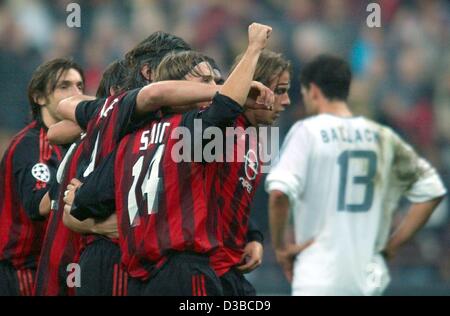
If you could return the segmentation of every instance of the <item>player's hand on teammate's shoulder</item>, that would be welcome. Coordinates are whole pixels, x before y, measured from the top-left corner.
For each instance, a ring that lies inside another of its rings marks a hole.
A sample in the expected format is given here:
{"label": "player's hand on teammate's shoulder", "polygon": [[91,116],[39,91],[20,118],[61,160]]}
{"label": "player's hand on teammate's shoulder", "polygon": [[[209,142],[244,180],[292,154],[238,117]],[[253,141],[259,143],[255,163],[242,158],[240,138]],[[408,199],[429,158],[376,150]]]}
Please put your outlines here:
{"label": "player's hand on teammate's shoulder", "polygon": [[248,30],[249,40],[249,47],[260,50],[262,50],[266,47],[267,43],[268,40],[272,32],[272,28],[269,26],[257,23],[253,23],[249,26]]}
{"label": "player's hand on teammate's shoulder", "polygon": [[248,242],[244,248],[244,252],[241,259],[241,264],[237,268],[240,272],[245,273],[250,273],[261,265],[263,257],[263,246],[260,242],[256,241]]}
{"label": "player's hand on teammate's shoulder", "polygon": [[285,248],[281,249],[275,249],[275,253],[277,261],[281,266],[286,277],[289,283],[293,282],[292,281],[293,275],[293,264],[296,257],[299,254],[311,245],[314,241],[313,239],[301,244],[288,244]]}

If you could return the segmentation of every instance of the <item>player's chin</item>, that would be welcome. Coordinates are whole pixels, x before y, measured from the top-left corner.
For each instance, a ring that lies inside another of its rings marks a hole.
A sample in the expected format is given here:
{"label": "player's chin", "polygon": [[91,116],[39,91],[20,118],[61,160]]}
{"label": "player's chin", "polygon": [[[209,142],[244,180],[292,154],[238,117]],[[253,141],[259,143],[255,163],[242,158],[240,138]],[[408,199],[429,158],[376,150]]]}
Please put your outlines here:
{"label": "player's chin", "polygon": [[273,116],[269,118],[267,123],[268,125],[272,125],[278,120],[280,116],[279,114],[277,114],[273,115]]}
{"label": "player's chin", "polygon": [[275,119],[273,118],[270,118],[266,119],[262,125],[269,126],[273,125],[275,123]]}

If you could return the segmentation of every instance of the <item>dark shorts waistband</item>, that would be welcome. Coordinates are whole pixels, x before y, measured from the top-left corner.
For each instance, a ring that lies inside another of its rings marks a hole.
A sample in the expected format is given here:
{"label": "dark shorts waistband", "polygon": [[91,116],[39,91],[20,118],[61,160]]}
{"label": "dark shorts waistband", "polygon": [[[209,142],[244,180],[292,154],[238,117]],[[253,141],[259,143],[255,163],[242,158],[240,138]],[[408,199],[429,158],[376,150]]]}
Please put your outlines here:
{"label": "dark shorts waistband", "polygon": [[168,256],[168,260],[174,260],[192,263],[202,263],[209,264],[209,256],[206,254],[197,253],[193,252],[171,252]]}

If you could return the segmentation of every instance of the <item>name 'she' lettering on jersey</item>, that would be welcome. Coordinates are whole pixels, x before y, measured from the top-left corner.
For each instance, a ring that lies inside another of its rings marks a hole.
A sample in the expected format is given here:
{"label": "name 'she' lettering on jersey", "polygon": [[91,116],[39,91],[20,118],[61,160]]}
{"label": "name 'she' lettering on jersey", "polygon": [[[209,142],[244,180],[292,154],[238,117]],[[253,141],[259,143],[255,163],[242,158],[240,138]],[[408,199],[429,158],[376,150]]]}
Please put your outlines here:
{"label": "name 'she' lettering on jersey", "polygon": [[[170,131],[168,137],[177,141],[171,149],[171,158],[175,163],[186,162],[245,162],[245,170],[248,180],[254,180],[259,172],[264,173],[269,172],[272,161],[275,161],[279,153],[279,132],[277,127],[270,127],[270,133],[268,127],[249,127],[245,129],[241,127],[227,127],[223,129],[216,127],[208,127],[202,130],[202,121],[195,118],[193,131],[183,126],[178,126],[172,129],[170,122],[163,122],[155,123],[150,129],[144,130],[141,134],[139,151],[146,151],[150,145],[161,144],[167,139],[166,134]],[[249,139],[253,139],[260,145],[256,148],[245,153],[245,144]]]}
{"label": "name 'she' lettering on jersey", "polygon": [[338,142],[348,143],[352,144],[363,143],[363,142],[370,143],[380,143],[380,136],[379,132],[368,129],[359,130],[357,129],[351,131],[341,126],[337,128],[332,128],[328,130],[322,129],[320,132],[322,139],[323,143],[328,144]]}
{"label": "name 'she' lettering on jersey", "polygon": [[102,117],[107,117],[109,112],[113,109],[114,105],[118,103],[119,101],[119,99],[117,98],[115,99],[114,99],[108,107],[106,107],[107,103],[107,101],[105,101],[105,103],[103,107],[102,108],[100,115]]}
{"label": "name 'she' lettering on jersey", "polygon": [[166,122],[162,123],[154,124],[151,130],[147,130],[142,133],[141,138],[141,146],[139,150],[147,150],[148,146],[154,144],[159,144],[163,142],[166,130],[170,127],[170,123],[169,122]]}

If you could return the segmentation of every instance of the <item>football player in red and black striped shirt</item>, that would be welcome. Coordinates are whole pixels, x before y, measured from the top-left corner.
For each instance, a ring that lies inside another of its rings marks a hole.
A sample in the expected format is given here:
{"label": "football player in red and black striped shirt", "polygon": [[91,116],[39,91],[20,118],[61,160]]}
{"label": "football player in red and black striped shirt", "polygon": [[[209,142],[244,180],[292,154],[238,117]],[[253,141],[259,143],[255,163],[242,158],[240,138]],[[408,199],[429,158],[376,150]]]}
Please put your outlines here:
{"label": "football player in red and black striped shirt", "polygon": [[[275,100],[273,109],[269,111],[255,110],[251,109],[247,110],[236,120],[235,129],[243,131],[242,136],[238,133],[227,135],[227,138],[232,137],[231,143],[234,147],[232,153],[244,153],[244,159],[226,159],[218,169],[218,175],[216,183],[216,189],[218,197],[218,203],[223,222],[223,245],[211,257],[212,265],[221,279],[225,296],[254,296],[256,293],[252,285],[242,275],[255,269],[261,263],[252,258],[252,252],[263,252],[258,243],[248,243],[250,211],[253,198],[261,179],[261,168],[260,153],[264,145],[264,139],[257,136],[255,128],[255,133],[243,133],[248,128],[264,125],[271,126],[274,122],[290,103],[288,92],[290,84],[290,63],[279,54],[265,49],[260,56],[253,79],[266,85],[274,92]],[[236,66],[242,57],[238,57],[232,69]]]}
{"label": "football player in red and black striped shirt", "polygon": [[[35,294],[40,296],[47,295],[55,296],[58,295],[74,295],[74,289],[67,289],[66,280],[68,273],[67,268],[68,264],[77,262],[78,252],[81,242],[81,236],[78,234],[67,229],[63,223],[63,206],[64,190],[60,189],[66,187],[70,181],[76,174],[78,163],[82,156],[81,148],[78,146],[80,142],[79,137],[81,130],[79,126],[66,119],[51,126],[49,130],[48,137],[51,141],[63,144],[76,141],[68,151],[58,170],[58,180],[61,184],[52,186],[53,197],[54,203],[53,210],[50,214],[39,263],[36,275]],[[110,93],[114,94],[119,91],[125,77],[126,72],[123,72],[121,68],[121,62],[117,61],[109,66],[104,73],[97,94],[100,97],[106,98],[110,94],[104,95],[104,93]],[[111,232],[111,226],[117,225],[115,216],[104,221],[96,223],[93,221],[86,222],[77,226],[77,233],[86,233],[94,231],[99,231],[105,233]]]}
{"label": "football player in red and black striped shirt", "polygon": [[[170,51],[189,50],[189,46],[181,39],[175,36],[157,31],[127,55],[129,65],[133,67],[130,80],[133,90],[121,93],[105,100],[79,101],[86,96],[64,100],[60,105],[63,116],[76,122],[86,131],[86,137],[81,143],[81,159],[78,159],[77,174],[72,176],[81,179],[86,178],[95,168],[115,147],[121,138],[141,124],[155,118],[161,105],[170,105],[174,106],[187,104],[195,102],[211,100],[217,89],[200,83],[173,81],[162,82],[148,85],[142,88],[139,84],[144,84],[151,80],[151,74],[161,58]],[[87,236],[80,259],[81,277],[82,287],[77,289],[77,295],[121,295],[126,294],[127,277],[120,268],[120,252],[116,239],[105,238],[97,234]],[[150,75],[143,80],[142,73]],[[140,79],[136,80],[135,74],[136,70]],[[70,227],[73,220],[66,220]],[[115,284],[119,284],[116,289]]]}
{"label": "football player in red and black striped shirt", "polygon": [[[271,99],[272,93],[262,85],[251,81],[259,55],[264,47],[271,29],[265,26],[254,24],[249,29],[250,45],[242,61],[215,97],[209,108],[187,112],[183,115],[166,113],[160,120],[151,122],[144,127],[123,139],[115,156],[115,171],[116,176],[115,187],[119,225],[121,236],[122,261],[132,277],[133,294],[154,295],[218,295],[222,293],[220,281],[209,265],[209,254],[222,245],[222,234],[220,214],[214,206],[216,199],[213,189],[217,165],[200,162],[176,162],[172,156],[178,141],[168,136],[179,127],[185,127],[191,132],[195,130],[195,119],[202,120],[205,129],[209,126],[224,127],[233,123],[234,119],[240,115],[251,86]],[[168,57],[162,63],[172,63],[173,72],[181,71],[190,61],[194,64],[181,76],[193,80],[202,80],[213,82],[213,76],[210,67],[200,55],[195,53],[183,53]],[[97,171],[91,182],[81,187],[77,197],[91,194],[91,198],[85,198],[84,202],[74,204],[71,213],[78,218],[106,215],[111,208],[106,206],[102,211],[98,206],[103,197],[100,192],[92,200],[92,192],[97,191],[98,183],[92,187],[93,179],[101,182],[102,176],[97,176],[108,168],[103,164]],[[169,73],[172,71],[159,69],[161,73]],[[151,273],[158,269],[158,273]],[[186,61],[180,62],[185,57]]]}
{"label": "football player in red and black striped shirt", "polygon": [[50,208],[49,190],[56,177],[56,170],[64,152],[62,147],[50,145],[47,139],[47,128],[60,120],[56,110],[59,100],[75,95],[81,95],[84,87],[84,79],[82,69],[73,61],[66,59],[55,59],[39,66],[33,74],[28,89],[28,95],[32,110],[33,122],[15,136],[5,154],[0,166],[0,295],[31,295],[33,291],[35,271],[37,266]]}

